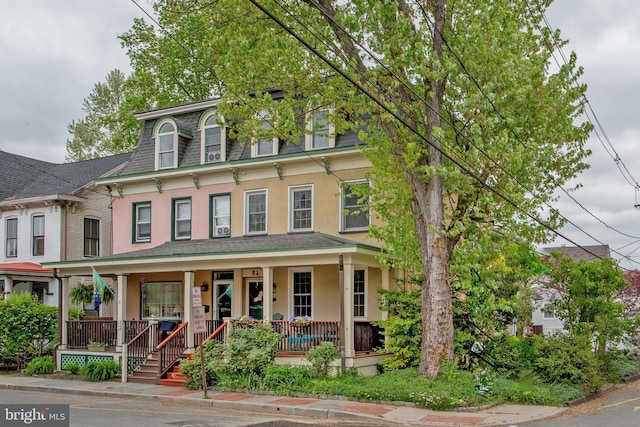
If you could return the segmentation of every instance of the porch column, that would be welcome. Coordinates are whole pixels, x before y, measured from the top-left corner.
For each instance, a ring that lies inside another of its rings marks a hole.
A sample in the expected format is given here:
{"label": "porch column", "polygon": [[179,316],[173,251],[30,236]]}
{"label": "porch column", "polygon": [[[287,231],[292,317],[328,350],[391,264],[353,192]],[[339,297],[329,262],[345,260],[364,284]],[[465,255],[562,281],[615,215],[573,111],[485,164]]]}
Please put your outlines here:
{"label": "porch column", "polygon": [[[382,289],[388,291],[389,289],[390,269],[386,267],[382,267],[381,270],[381,285]],[[388,312],[389,311],[385,310],[381,312],[381,319],[383,320],[387,320],[388,318]]]}
{"label": "porch column", "polygon": [[194,286],[194,281],[195,275],[194,271],[185,271],[184,282],[183,311],[184,309],[182,320],[188,322],[186,333],[186,343],[187,349],[194,349],[194,337],[192,313],[192,294]]}
{"label": "porch column", "polygon": [[273,271],[272,267],[262,267],[263,273],[263,320],[269,321],[272,319],[273,307]]}
{"label": "porch column", "polygon": [[117,328],[116,351],[121,351],[126,338],[125,329],[125,323],[127,316],[126,310],[127,302],[127,294],[128,274],[117,274],[117,281],[116,306],[115,320],[117,321]]}
{"label": "porch column", "polygon": [[345,335],[344,339],[345,353],[345,357],[351,357],[355,356],[354,333],[353,293],[354,268],[350,255],[344,255],[344,289],[342,301],[343,301],[344,319],[343,318]]}
{"label": "porch column", "polygon": [[68,317],[68,313],[70,302],[70,298],[68,297],[69,281],[69,277],[60,278],[60,287],[59,291],[62,296],[61,300],[62,302],[60,310],[61,310],[61,324],[60,326],[62,331],[61,338],[61,348],[66,349],[68,344],[68,331],[67,327]]}

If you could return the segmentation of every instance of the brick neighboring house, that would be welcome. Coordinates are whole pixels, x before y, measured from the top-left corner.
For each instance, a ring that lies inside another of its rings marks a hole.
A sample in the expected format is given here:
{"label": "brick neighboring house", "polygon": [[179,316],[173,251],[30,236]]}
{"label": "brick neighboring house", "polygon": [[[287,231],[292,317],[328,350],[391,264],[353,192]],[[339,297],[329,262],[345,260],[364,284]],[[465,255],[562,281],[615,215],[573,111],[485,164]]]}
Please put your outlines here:
{"label": "brick neighboring house", "polygon": [[59,280],[55,277],[53,269],[42,267],[42,263],[95,257],[111,254],[111,197],[105,190],[95,188],[93,180],[114,173],[128,161],[132,154],[121,154],[93,160],[60,164],[56,164],[0,151],[0,218],[2,222],[0,229],[0,291],[4,293],[32,292],[44,303],[51,306],[58,306],[60,301]]}
{"label": "brick neighboring house", "polygon": [[[545,289],[545,284],[549,281],[547,277],[543,276],[540,283],[535,289],[536,293],[534,297],[534,310],[532,314],[532,322],[534,333],[549,335],[564,330],[564,324],[562,320],[558,319],[549,307],[551,298],[553,294],[553,289]],[[543,253],[549,256],[553,253],[559,253],[565,256],[572,258],[575,262],[590,261],[603,258],[611,258],[609,245],[594,245],[581,247],[573,246],[547,247],[543,249]]]}
{"label": "brick neighboring house", "polygon": [[[116,175],[96,181],[113,192],[113,256],[48,263],[46,267],[59,269],[63,276],[90,276],[92,264],[100,275],[117,281],[117,308],[114,322],[97,326],[102,331],[106,330],[112,358],[128,360],[130,374],[144,366],[159,352],[161,361],[169,346],[173,355],[191,352],[209,335],[228,320],[248,316],[269,321],[283,334],[277,360],[281,363],[300,363],[303,352],[326,340],[344,346],[345,364],[373,374],[382,356],[373,350],[382,346],[381,338],[372,322],[386,316],[379,310],[377,288],[388,288],[397,274],[381,262],[380,244],[367,234],[370,223],[377,221],[366,199],[356,196],[355,186],[370,186],[366,176],[372,166],[361,153],[356,131],[336,135],[321,108],[299,122],[307,130],[298,141],[286,143],[273,136],[255,141],[231,140],[221,118],[216,115],[217,98],[136,114],[143,125],[138,145],[128,164]],[[57,366],[84,360],[87,351],[87,335],[77,334],[78,323],[67,322]],[[168,343],[145,348],[137,340],[156,322],[173,330]],[[194,292],[200,292],[208,333],[195,334]],[[292,315],[312,320],[304,330],[287,322]],[[169,365],[159,368],[157,382],[165,375]],[[65,279],[65,288],[74,285]]]}

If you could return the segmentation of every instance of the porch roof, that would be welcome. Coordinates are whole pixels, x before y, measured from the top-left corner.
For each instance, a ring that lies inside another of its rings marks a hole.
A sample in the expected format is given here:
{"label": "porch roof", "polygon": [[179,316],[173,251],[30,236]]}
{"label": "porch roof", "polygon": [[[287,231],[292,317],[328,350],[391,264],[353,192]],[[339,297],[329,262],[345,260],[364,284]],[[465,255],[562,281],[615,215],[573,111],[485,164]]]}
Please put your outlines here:
{"label": "porch roof", "polygon": [[9,262],[7,263],[0,263],[0,275],[22,274],[41,275],[51,277],[53,272],[52,268],[43,268],[40,264],[31,262]]}
{"label": "porch roof", "polygon": [[222,264],[240,266],[256,265],[258,261],[276,266],[278,259],[291,263],[293,257],[299,257],[304,263],[309,264],[311,260],[315,262],[326,263],[321,261],[321,256],[329,256],[337,263],[335,256],[340,253],[360,254],[373,258],[382,255],[381,249],[355,241],[321,233],[297,233],[260,236],[248,236],[225,238],[178,241],[169,241],[155,247],[97,258],[72,261],[44,263],[48,268],[61,268],[61,274],[79,274],[81,269],[86,270],[89,266],[102,267],[115,272],[114,267],[121,272],[134,272],[144,265],[147,269],[155,264],[155,271],[165,271],[176,268],[179,263],[181,269],[211,268],[214,261],[217,268]]}

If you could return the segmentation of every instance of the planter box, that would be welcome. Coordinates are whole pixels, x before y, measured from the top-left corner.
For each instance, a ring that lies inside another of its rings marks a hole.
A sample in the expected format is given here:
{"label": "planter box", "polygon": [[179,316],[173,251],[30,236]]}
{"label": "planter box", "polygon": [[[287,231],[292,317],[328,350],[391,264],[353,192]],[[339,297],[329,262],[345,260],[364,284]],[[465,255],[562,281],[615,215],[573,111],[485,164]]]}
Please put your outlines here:
{"label": "planter box", "polygon": [[89,351],[96,351],[103,352],[107,351],[108,346],[106,345],[88,345],[88,347],[87,347]]}

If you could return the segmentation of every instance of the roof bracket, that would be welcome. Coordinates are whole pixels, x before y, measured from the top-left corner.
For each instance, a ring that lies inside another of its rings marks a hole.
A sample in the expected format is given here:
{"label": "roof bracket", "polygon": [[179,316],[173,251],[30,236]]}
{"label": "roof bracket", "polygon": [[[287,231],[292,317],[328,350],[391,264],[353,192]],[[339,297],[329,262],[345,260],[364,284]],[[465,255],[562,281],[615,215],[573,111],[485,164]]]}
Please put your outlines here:
{"label": "roof bracket", "polygon": [[113,184],[115,188],[119,198],[123,198],[122,188],[120,184],[119,183],[115,183]]}
{"label": "roof bracket", "polygon": [[323,165],[324,168],[327,174],[328,175],[332,174],[331,173],[328,159],[327,158],[323,156],[321,158]]}
{"label": "roof bracket", "polygon": [[196,174],[192,173],[190,175],[197,190],[198,189],[200,188],[199,183],[199,178]]}
{"label": "roof bracket", "polygon": [[159,193],[162,193],[161,182],[158,178],[153,177],[152,179]]}
{"label": "roof bracket", "polygon": [[281,166],[280,165],[279,163],[274,163],[274,166],[278,175],[278,176],[281,181],[283,179]]}
{"label": "roof bracket", "polygon": [[236,185],[240,184],[239,183],[238,175],[238,171],[237,168],[231,168],[230,171],[234,180]]}

